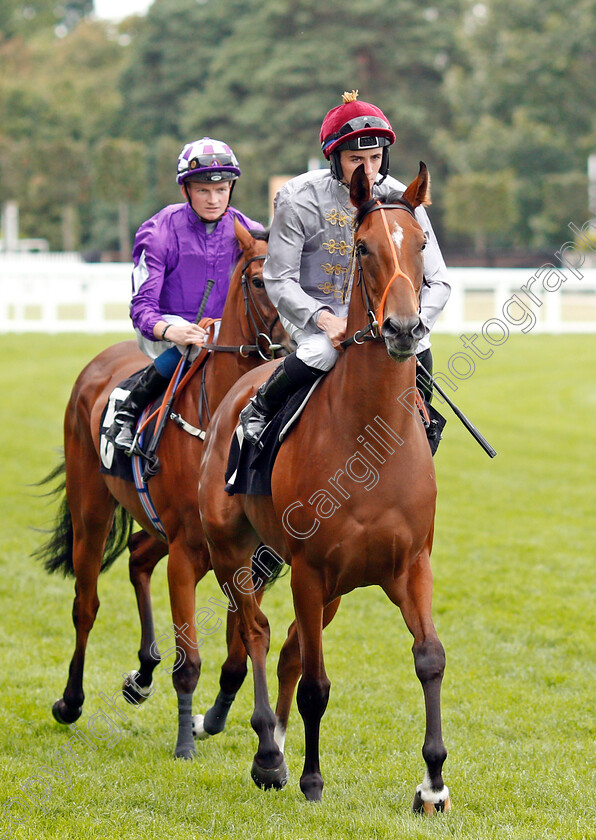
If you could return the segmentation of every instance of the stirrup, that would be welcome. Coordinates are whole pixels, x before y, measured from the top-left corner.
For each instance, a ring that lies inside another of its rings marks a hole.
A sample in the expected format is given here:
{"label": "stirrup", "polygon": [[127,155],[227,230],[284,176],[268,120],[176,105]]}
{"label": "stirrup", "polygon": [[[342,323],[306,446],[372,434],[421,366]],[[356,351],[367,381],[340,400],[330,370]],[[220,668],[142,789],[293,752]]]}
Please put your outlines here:
{"label": "stirrup", "polygon": [[135,429],[135,421],[133,421],[132,427],[128,427],[131,434],[130,439],[124,442],[118,442],[117,439],[121,433],[125,428],[124,424],[119,427],[118,433],[114,435],[111,429],[106,432],[106,438],[111,441],[115,448],[123,452],[128,456],[131,457],[137,447],[137,436]]}

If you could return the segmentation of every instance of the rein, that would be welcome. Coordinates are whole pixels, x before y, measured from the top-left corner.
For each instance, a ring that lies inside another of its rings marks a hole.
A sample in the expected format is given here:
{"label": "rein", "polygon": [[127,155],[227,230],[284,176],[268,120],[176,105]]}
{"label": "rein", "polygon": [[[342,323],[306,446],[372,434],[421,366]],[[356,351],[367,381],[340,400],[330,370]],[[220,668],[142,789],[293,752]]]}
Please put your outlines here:
{"label": "rein", "polygon": [[376,311],[372,309],[365,284],[360,252],[356,251],[356,258],[358,269],[358,284],[361,288],[365,306],[369,319],[368,325],[349,338],[341,342],[341,346],[345,348],[354,343],[359,344],[372,340],[382,340],[381,326],[387,297],[390,289],[396,279],[400,276],[407,281],[416,295],[416,291],[410,277],[401,270],[396,247],[390,233],[385,210],[405,210],[416,220],[414,209],[407,201],[398,199],[394,204],[384,204],[378,202],[370,207],[361,217],[355,231],[357,231],[366,217],[372,212],[380,211],[385,232],[393,258],[394,271],[384,291]]}
{"label": "rein", "polygon": [[[265,260],[266,255],[257,255],[248,259],[242,267],[241,283],[245,305],[245,312],[248,324],[254,330],[256,343],[252,345],[223,346],[211,343],[201,345],[199,353],[189,369],[184,373],[185,356],[181,358],[165,392],[161,405],[146,417],[138,429],[135,438],[135,443],[140,435],[153,419],[157,417],[156,424],[159,429],[168,405],[172,402],[174,394],[180,393],[199,369],[203,369],[200,396],[201,403],[205,403],[209,416],[204,384],[205,366],[209,356],[208,351],[231,352],[239,352],[244,359],[250,355],[259,355],[265,362],[273,359],[276,351],[281,349],[281,345],[273,344],[270,335],[279,317],[278,313],[268,326],[250,292],[249,279],[246,270],[252,262]],[[204,326],[213,335],[216,319],[203,319]],[[260,331],[251,311],[251,303],[267,332]],[[268,349],[264,353],[258,341],[262,336],[268,344]],[[154,474],[146,468],[147,476]],[[179,416],[169,415],[174,419]],[[201,405],[198,412],[201,414]]]}
{"label": "rein", "polygon": [[[267,324],[251,293],[249,278],[246,271],[250,264],[256,261],[264,261],[267,255],[258,255],[252,257],[243,265],[242,270],[241,282],[245,306],[245,313],[248,324],[254,334],[254,344],[231,345],[207,344],[201,345],[204,349],[217,352],[237,352],[244,358],[253,355],[257,355],[266,362],[274,358],[277,351],[283,348],[280,344],[272,344],[271,333],[279,318],[277,313],[271,324]],[[267,350],[263,350],[259,341],[262,337],[267,344]],[[260,328],[252,313],[253,308],[263,327]]]}

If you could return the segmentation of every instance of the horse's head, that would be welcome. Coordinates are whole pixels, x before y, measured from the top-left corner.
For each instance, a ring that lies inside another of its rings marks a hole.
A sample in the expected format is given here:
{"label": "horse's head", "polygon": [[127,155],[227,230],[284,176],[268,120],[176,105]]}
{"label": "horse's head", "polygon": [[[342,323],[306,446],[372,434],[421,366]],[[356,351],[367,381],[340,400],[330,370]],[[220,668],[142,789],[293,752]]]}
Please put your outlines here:
{"label": "horse's head", "polygon": [[281,345],[282,349],[274,353],[275,357],[288,354],[292,351],[291,340],[281,324],[277,311],[268,297],[262,276],[264,260],[267,252],[268,232],[249,232],[236,218],[234,222],[235,235],[243,252],[238,266],[244,299],[247,324],[253,334],[252,338],[262,349],[264,359],[268,355],[269,338],[273,344]]}
{"label": "horse's head", "polygon": [[425,164],[421,162],[418,176],[407,188],[403,195],[390,195],[383,203],[371,197],[370,186],[362,165],[352,175],[350,190],[351,201],[357,208],[355,223],[355,251],[361,273],[361,280],[367,305],[375,314],[379,329],[391,357],[400,362],[413,355],[425,331],[419,312],[419,300],[423,277],[423,250],[427,240],[414,214],[416,207],[430,203],[430,178]]}

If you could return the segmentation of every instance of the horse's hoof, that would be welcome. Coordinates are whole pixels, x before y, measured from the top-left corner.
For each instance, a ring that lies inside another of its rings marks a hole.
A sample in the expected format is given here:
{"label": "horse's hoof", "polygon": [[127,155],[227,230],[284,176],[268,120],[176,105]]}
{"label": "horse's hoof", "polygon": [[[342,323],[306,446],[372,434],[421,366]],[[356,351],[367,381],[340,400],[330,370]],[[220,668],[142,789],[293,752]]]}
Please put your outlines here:
{"label": "horse's hoof", "polygon": [[136,682],[141,673],[135,670],[130,672],[124,681],[122,690],[124,698],[129,704],[137,706],[144,702],[150,697],[154,690],[153,685],[153,680],[148,687],[141,686]]}
{"label": "horse's hoof", "polygon": [[174,755],[175,759],[180,759],[190,761],[194,759],[196,754],[196,750],[193,745],[193,748],[188,747],[176,748]]}
{"label": "horse's hoof", "polygon": [[212,736],[204,728],[204,715],[199,714],[192,717],[192,727],[193,737],[198,740],[203,740],[207,739]]}
{"label": "horse's hoof", "polygon": [[52,705],[52,712],[53,716],[57,722],[64,725],[68,725],[73,723],[79,719],[82,713],[82,706],[78,707],[70,707],[61,697]]}
{"label": "horse's hoof", "polygon": [[257,787],[267,790],[272,789],[281,790],[287,783],[289,779],[289,771],[284,758],[279,767],[274,769],[265,769],[260,767],[254,759],[251,771],[251,776]]}
{"label": "horse's hoof", "polygon": [[412,806],[413,813],[432,815],[436,813],[448,813],[451,809],[451,804],[448,789],[444,788],[443,796],[435,802],[431,801],[424,801],[419,790],[416,791]]}
{"label": "horse's hoof", "polygon": [[302,777],[300,781],[300,787],[307,801],[312,802],[319,802],[322,800],[322,796],[324,783],[320,773],[307,775]]}

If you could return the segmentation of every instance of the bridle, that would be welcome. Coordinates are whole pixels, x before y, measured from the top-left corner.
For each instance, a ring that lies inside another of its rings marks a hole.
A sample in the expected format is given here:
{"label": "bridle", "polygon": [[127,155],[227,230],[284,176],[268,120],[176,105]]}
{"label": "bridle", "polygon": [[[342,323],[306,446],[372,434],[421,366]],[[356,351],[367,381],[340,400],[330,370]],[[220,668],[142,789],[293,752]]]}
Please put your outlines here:
{"label": "bridle", "polygon": [[[246,344],[230,346],[214,344],[203,344],[202,347],[208,350],[219,352],[237,352],[244,358],[253,355],[258,355],[262,360],[267,361],[274,359],[276,352],[282,349],[282,345],[273,343],[271,336],[273,330],[279,319],[277,311],[270,324],[268,324],[254,297],[251,286],[251,277],[246,273],[249,266],[256,261],[265,261],[266,254],[251,257],[243,265],[241,271],[241,284],[243,295],[247,322],[254,336],[254,344]],[[262,349],[260,339],[264,339],[266,350]]]}
{"label": "bridle", "polygon": [[392,204],[384,204],[378,201],[367,209],[360,218],[354,232],[355,234],[369,214],[376,211],[380,212],[385,232],[393,258],[393,273],[383,293],[377,309],[373,310],[365,283],[360,251],[355,244],[355,255],[358,273],[357,285],[360,286],[366,311],[369,319],[368,325],[340,344],[345,348],[353,343],[361,344],[365,341],[378,340],[383,340],[381,326],[383,322],[384,309],[389,291],[394,282],[398,277],[402,277],[408,282],[418,299],[418,295],[410,277],[401,269],[396,247],[390,233],[385,210],[403,210],[407,212],[417,221],[414,209],[406,199],[396,199]]}

